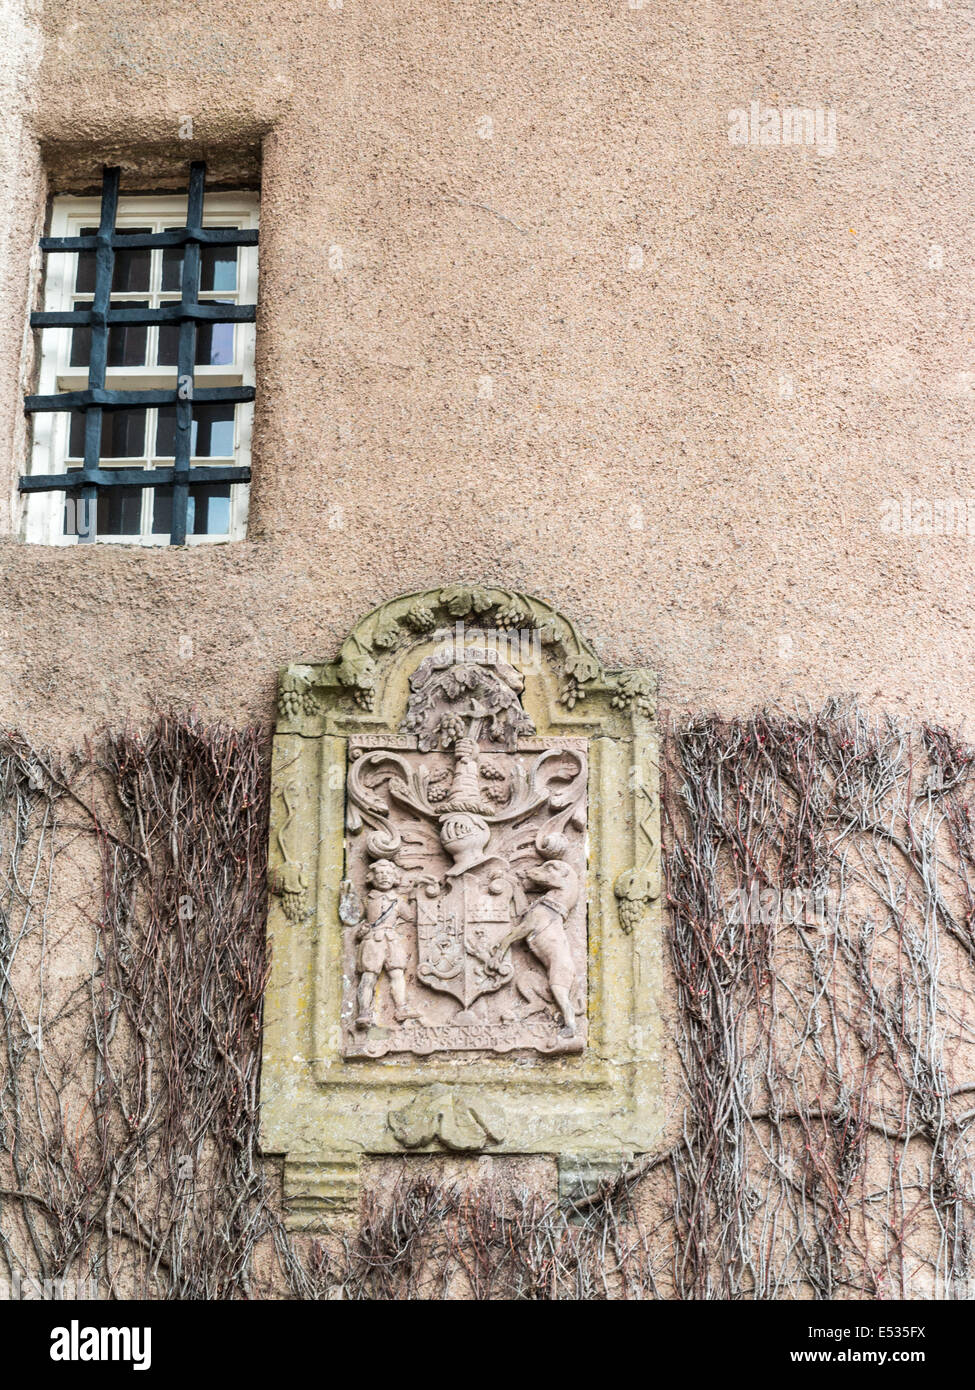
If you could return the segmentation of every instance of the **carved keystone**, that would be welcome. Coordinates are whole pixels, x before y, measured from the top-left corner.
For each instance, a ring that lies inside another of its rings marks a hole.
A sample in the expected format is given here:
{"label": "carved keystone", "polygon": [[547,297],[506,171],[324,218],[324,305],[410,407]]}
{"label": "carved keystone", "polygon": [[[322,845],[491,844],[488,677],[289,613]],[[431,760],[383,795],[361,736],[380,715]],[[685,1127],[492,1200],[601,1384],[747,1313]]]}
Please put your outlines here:
{"label": "carved keystone", "polygon": [[446,1148],[456,1151],[477,1151],[492,1143],[499,1143],[504,1139],[506,1130],[504,1119],[497,1108],[478,1098],[466,1097],[445,1085],[437,1084],[424,1089],[403,1109],[390,1111],[388,1117],[389,1126],[398,1142],[408,1149],[429,1145],[437,1138]]}

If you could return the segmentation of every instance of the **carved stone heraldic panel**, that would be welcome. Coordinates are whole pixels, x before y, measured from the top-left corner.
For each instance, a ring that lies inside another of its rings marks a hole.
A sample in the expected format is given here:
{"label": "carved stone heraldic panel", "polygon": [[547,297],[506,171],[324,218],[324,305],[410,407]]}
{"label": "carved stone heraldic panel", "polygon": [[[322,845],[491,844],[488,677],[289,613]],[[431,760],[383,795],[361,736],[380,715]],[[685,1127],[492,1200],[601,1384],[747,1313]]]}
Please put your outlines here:
{"label": "carved stone heraldic panel", "polygon": [[660,858],[657,739],[652,678],[644,671],[606,672],[572,622],[535,597],[491,587],[456,585],[388,601],[357,624],[333,664],[289,666],[281,675],[273,762],[269,883],[272,974],[267,998],[262,1089],[262,1140],[265,1151],[285,1155],[285,1194],[294,1228],[318,1230],[358,1211],[358,1166],[364,1154],[452,1152],[556,1155],[565,1173],[604,1172],[655,1146],[660,1137]]}

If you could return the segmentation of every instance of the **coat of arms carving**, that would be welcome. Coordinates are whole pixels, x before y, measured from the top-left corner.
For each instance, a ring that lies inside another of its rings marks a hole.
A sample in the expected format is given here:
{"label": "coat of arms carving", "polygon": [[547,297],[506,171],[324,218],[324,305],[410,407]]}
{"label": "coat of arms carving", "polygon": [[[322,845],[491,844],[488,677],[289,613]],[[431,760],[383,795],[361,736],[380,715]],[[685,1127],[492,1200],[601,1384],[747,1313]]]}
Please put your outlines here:
{"label": "coat of arms carving", "polygon": [[574,1184],[580,1172],[616,1170],[623,1159],[654,1150],[664,1130],[660,1079],[666,1042],[655,997],[661,981],[659,757],[652,676],[643,669],[608,670],[574,621],[542,598],[497,586],[453,583],[385,600],[355,623],[331,662],[294,662],[281,672],[272,768],[268,879],[271,976],[267,990],[262,1079],[262,1142],[266,1152],[284,1155],[284,1191],[294,1228],[320,1231],[336,1216],[357,1218],[362,1156],[437,1152],[556,1155],[561,1183]]}
{"label": "coat of arms carving", "polygon": [[586,1037],[587,947],[585,898],[587,778],[586,739],[539,738],[521,703],[523,676],[491,648],[456,650],[450,643],[423,661],[413,675],[402,734],[350,738],[347,789],[347,872],[338,903],[344,930],[343,1054],[349,1057],[465,1050],[567,1052],[583,1051]]}

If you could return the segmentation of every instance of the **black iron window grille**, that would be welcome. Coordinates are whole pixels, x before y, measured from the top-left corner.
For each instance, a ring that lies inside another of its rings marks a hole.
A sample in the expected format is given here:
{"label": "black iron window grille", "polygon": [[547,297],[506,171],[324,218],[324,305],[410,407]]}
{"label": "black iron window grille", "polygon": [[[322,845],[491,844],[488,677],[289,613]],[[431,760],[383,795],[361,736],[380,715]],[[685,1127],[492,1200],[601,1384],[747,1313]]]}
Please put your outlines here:
{"label": "black iron window grille", "polygon": [[[118,489],[164,489],[171,494],[170,545],[185,545],[191,486],[250,482],[250,467],[218,465],[193,466],[194,410],[206,406],[226,407],[254,400],[254,386],[196,386],[198,330],[212,333],[213,324],[254,323],[256,305],[200,301],[201,249],[257,245],[258,231],[247,228],[203,227],[205,163],[191,164],[185,226],[154,232],[122,232],[117,229],[120,170],[104,168],[98,230],[92,235],[42,237],[39,245],[43,253],[94,253],[94,279],[89,307],[31,313],[32,328],[69,327],[86,331],[88,389],[25,397],[25,412],[79,412],[73,418],[83,422],[83,463],[69,472],[24,475],[18,481],[21,493],[63,492],[75,502],[78,541],[95,541],[98,499]],[[107,389],[105,372],[110,364],[110,334],[153,325],[174,337],[176,383],[171,389]],[[135,408],[158,408],[172,432],[172,467],[102,467],[105,415]],[[178,300],[152,308],[141,305],[114,308],[111,303],[116,254],[156,248],[175,249],[181,260]]]}

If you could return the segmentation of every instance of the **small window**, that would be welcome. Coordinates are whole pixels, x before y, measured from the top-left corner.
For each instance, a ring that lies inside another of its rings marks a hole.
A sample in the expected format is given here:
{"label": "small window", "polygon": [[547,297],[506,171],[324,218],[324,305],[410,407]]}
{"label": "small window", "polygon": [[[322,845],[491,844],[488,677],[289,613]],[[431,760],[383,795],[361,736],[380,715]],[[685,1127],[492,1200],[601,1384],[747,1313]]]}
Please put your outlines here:
{"label": "small window", "polygon": [[26,499],[25,536],[28,541],[59,545],[93,541],[138,544],[194,544],[243,538],[246,531],[254,377],[254,324],[257,281],[257,194],[204,191],[204,165],[191,166],[189,195],[119,197],[119,170],[106,169],[101,200],[66,196],[54,199],[50,233],[40,244],[46,255],[43,310],[30,317],[40,334],[39,390],[24,403],[34,422],[30,470],[19,482]]}

